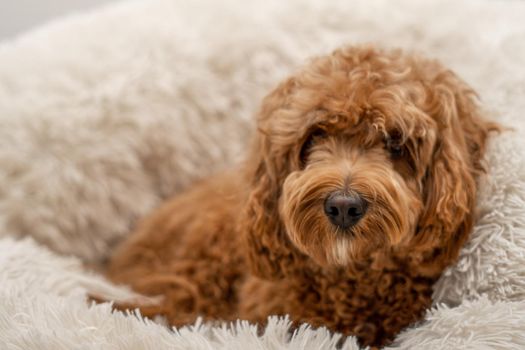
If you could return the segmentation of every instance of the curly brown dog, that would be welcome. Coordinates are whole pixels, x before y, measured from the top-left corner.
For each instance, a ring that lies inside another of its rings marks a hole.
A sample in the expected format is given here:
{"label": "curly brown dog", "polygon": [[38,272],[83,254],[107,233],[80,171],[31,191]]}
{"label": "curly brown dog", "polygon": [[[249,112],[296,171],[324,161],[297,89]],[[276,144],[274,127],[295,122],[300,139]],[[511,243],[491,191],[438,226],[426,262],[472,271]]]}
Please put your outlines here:
{"label": "curly brown dog", "polygon": [[166,203],[142,222],[135,233],[119,247],[110,264],[108,274],[115,281],[128,284],[141,293],[165,296],[161,304],[143,310],[147,315],[164,314],[172,325],[186,324],[203,315],[206,319],[232,320],[239,318],[264,324],[269,315],[289,315],[294,322],[306,322],[358,337],[364,345],[384,345],[405,327],[420,319],[431,303],[432,286],[445,268],[454,262],[472,227],[478,176],[483,173],[482,159],[488,134],[499,127],[482,119],[473,91],[453,73],[434,61],[397,51],[380,50],[369,47],[346,47],[324,57],[317,58],[281,84],[265,98],[257,118],[257,131],[245,163],[228,173],[213,176]]}

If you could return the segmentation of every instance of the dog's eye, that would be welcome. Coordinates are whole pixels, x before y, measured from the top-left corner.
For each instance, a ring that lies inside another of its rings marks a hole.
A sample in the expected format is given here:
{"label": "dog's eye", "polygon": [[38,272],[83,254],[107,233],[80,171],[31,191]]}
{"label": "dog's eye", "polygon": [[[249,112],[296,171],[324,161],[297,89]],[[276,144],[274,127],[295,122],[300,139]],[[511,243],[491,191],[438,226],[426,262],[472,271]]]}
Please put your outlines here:
{"label": "dog's eye", "polygon": [[400,131],[395,129],[389,132],[385,140],[385,144],[386,148],[390,154],[391,159],[397,159],[402,158],[405,154],[405,147],[402,135]]}
{"label": "dog's eye", "polygon": [[398,145],[391,145],[389,146],[389,150],[390,154],[393,159],[398,159],[403,157],[405,153],[405,149],[403,145],[402,145],[396,144]]}
{"label": "dog's eye", "polygon": [[300,160],[303,167],[306,163],[307,158],[310,150],[318,141],[326,136],[326,134],[324,130],[319,129],[310,133],[308,137],[306,139],[301,148],[300,155]]}
{"label": "dog's eye", "polygon": [[402,142],[401,138],[396,134],[395,133],[394,137],[389,137],[386,141],[386,147],[392,159],[398,159],[402,158],[405,154],[405,146]]}

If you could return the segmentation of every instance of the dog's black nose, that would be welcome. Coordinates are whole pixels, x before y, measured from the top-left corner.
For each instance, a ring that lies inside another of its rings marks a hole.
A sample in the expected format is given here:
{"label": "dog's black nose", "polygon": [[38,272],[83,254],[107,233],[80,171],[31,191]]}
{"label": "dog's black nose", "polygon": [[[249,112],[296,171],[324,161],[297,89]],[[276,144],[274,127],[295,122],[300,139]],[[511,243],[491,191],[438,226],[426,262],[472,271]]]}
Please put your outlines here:
{"label": "dog's black nose", "polygon": [[366,211],[366,203],[358,194],[347,194],[338,191],[329,195],[324,204],[324,210],[326,215],[333,224],[344,229],[348,228],[356,224],[364,215]]}

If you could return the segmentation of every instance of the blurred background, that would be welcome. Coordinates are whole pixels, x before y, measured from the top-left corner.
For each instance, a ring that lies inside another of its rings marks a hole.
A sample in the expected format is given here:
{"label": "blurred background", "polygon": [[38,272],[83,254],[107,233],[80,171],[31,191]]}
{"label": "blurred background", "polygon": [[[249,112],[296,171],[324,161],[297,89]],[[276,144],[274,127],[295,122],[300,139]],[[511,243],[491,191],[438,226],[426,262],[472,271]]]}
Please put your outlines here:
{"label": "blurred background", "polygon": [[10,38],[27,31],[60,16],[83,11],[91,9],[103,4],[114,2],[117,0],[18,0],[14,1],[6,0],[0,0],[0,41]]}

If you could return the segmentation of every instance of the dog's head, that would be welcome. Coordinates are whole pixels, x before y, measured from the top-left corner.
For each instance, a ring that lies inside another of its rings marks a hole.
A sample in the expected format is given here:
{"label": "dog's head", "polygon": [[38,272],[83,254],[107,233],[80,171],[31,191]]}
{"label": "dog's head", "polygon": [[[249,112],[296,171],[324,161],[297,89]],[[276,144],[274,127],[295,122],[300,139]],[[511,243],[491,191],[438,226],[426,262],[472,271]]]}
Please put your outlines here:
{"label": "dog's head", "polygon": [[437,63],[397,51],[380,51],[365,47],[337,50],[332,55],[315,59],[304,69],[280,85],[265,99],[257,121],[258,131],[248,162],[250,190],[241,223],[248,247],[249,259],[255,273],[266,278],[278,278],[306,260],[319,266],[345,266],[371,257],[375,251],[387,251],[404,255],[425,274],[433,275],[456,256],[471,228],[476,189],[476,176],[483,170],[480,162],[488,132],[496,126],[480,119],[473,91],[451,72]]}

